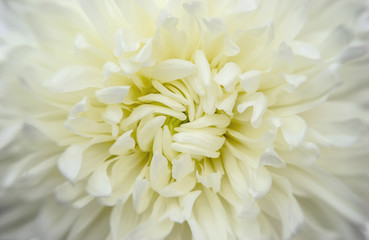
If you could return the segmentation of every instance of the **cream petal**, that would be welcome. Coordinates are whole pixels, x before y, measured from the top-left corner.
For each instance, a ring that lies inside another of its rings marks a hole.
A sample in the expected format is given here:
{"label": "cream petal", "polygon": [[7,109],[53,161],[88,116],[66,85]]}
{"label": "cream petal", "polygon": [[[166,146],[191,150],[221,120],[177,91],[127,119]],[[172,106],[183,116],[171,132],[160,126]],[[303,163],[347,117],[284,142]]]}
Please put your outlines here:
{"label": "cream petal", "polygon": [[310,59],[317,60],[321,58],[321,54],[319,50],[314,46],[306,42],[297,41],[293,41],[290,45],[292,50],[294,54],[305,57]]}
{"label": "cream petal", "polygon": [[163,149],[163,155],[168,159],[174,159],[176,158],[176,154],[174,150],[170,147],[172,144],[173,143],[172,138],[172,134],[171,134],[169,129],[167,125],[164,125],[163,130],[163,143],[162,141],[163,146],[166,146]]}
{"label": "cream petal", "polygon": [[120,28],[116,33],[115,36],[114,52],[114,56],[119,57],[125,53],[126,52],[134,51],[140,48],[140,43],[138,39],[137,33],[129,29]]}
{"label": "cream petal", "polygon": [[364,56],[368,53],[368,48],[366,44],[362,42],[356,42],[347,47],[340,56],[339,58],[341,63],[345,63],[355,59],[357,59]]}
{"label": "cream petal", "polygon": [[257,91],[259,87],[260,83],[259,84],[259,79],[262,73],[261,71],[253,70],[251,70],[240,75],[239,78],[240,78],[242,82],[242,86],[245,91],[249,94],[251,94]]}
{"label": "cream petal", "polygon": [[51,91],[56,92],[72,92],[86,89],[91,88],[96,88],[103,87],[102,81],[103,77],[102,72],[95,68],[84,66],[70,66],[62,69],[57,72],[49,79],[42,84],[51,90]]}
{"label": "cream petal", "polygon": [[118,23],[123,21],[123,17],[119,11],[115,1],[111,0],[104,2],[94,0],[90,2],[86,0],[79,0],[79,5],[80,3],[81,8],[86,15],[93,26],[97,31],[107,46],[112,50],[114,45],[113,41],[114,37],[114,33],[118,27]]}
{"label": "cream petal", "polygon": [[297,75],[287,74],[283,74],[284,77],[288,84],[289,83],[292,87],[293,85],[292,92],[297,88],[308,79],[307,78],[306,76]]}
{"label": "cream petal", "polygon": [[172,198],[160,197],[156,200],[151,217],[160,220],[169,219],[172,221],[177,222],[182,224],[186,220],[187,220],[191,217],[192,213],[193,204],[200,194],[200,191],[195,191],[187,194],[178,198]]}
{"label": "cream petal", "polygon": [[111,131],[111,127],[109,124],[96,122],[88,118],[82,117],[69,117],[67,121],[65,123],[65,127],[70,131],[78,135],[86,137],[94,137],[97,135],[106,135],[110,133]]}
{"label": "cream petal", "polygon": [[79,113],[84,112],[88,109],[89,105],[89,102],[88,97],[84,97],[81,101],[74,105],[72,109],[69,113],[69,117],[73,117]]}
{"label": "cream petal", "polygon": [[137,54],[133,57],[132,56],[132,61],[139,63],[141,63],[142,66],[152,66],[155,62],[156,61],[151,59],[152,53],[152,39],[149,39]]}
{"label": "cream petal", "polygon": [[112,140],[113,139],[109,135],[109,139],[102,139],[98,141],[91,143],[96,143],[90,147],[87,148],[83,154],[83,160],[81,165],[81,169],[78,174],[75,180],[76,181],[82,181],[92,174],[96,168],[101,166],[101,162],[102,164],[107,158],[111,156],[109,149],[112,145],[108,142]]}
{"label": "cream petal", "polygon": [[163,83],[173,81],[177,79],[181,79],[190,75],[195,71],[195,65],[191,62],[185,60],[177,59],[169,59],[164,61],[163,61],[156,65],[153,69],[151,73],[151,77],[158,80]]}
{"label": "cream petal", "polygon": [[84,207],[93,200],[93,196],[86,195],[85,190],[85,184],[80,182],[73,184],[69,182],[65,182],[54,189],[55,194],[55,198],[56,198],[58,202],[65,204],[69,204],[75,208],[80,209]]}
{"label": "cream petal", "polygon": [[[67,239],[75,240],[84,238],[89,239],[97,238],[98,239],[105,239],[108,234],[109,228],[108,216],[111,212],[95,203],[91,203],[85,208],[80,212],[79,216],[75,217],[76,220],[70,230],[68,234]],[[69,215],[67,219],[71,218]]]}
{"label": "cream petal", "polygon": [[180,127],[189,128],[202,128],[212,126],[214,126],[218,128],[224,128],[228,126],[230,122],[230,118],[227,116],[223,114],[216,114],[212,115],[206,115],[202,117],[197,119],[194,121],[182,124]]}
{"label": "cream petal", "polygon": [[150,151],[152,148],[153,141],[157,133],[161,128],[166,120],[166,116],[159,116],[151,119],[146,122],[141,121],[138,127],[137,132],[137,142],[140,148],[144,151]]}
{"label": "cream petal", "polygon": [[151,161],[150,170],[150,180],[152,188],[157,191],[159,190],[168,184],[171,177],[171,173],[168,168],[168,161],[163,155],[158,153],[154,153],[154,154]]}
{"label": "cream petal", "polygon": [[151,220],[153,221],[147,222],[145,223],[136,228],[135,230],[125,237],[126,240],[147,239],[164,239],[170,233],[172,229],[174,224],[172,221],[166,220],[159,222],[155,220]]}
{"label": "cream petal", "polygon": [[259,167],[264,166],[272,166],[277,168],[281,168],[286,166],[285,162],[282,160],[272,147],[268,147],[264,152],[259,161]]}
{"label": "cream petal", "polygon": [[[83,33],[79,33],[75,38],[74,43],[77,55],[79,57],[85,61],[85,62],[95,66],[100,67],[100,64],[102,64],[108,60],[113,60],[111,55],[102,48],[99,46],[95,46],[93,42],[93,40],[87,39],[85,35]],[[104,75],[106,78],[105,74]]]}
{"label": "cream petal", "polygon": [[240,51],[240,47],[233,41],[232,41],[230,37],[226,36],[225,35],[224,46],[223,51],[224,55],[229,56],[236,56]]}
{"label": "cream petal", "polygon": [[168,197],[173,197],[184,196],[188,193],[195,187],[197,183],[196,178],[194,175],[188,175],[179,180],[178,180],[162,188],[163,189],[158,190],[158,192],[161,196]]}
{"label": "cream petal", "polygon": [[183,154],[178,157],[178,158],[173,160],[172,165],[172,177],[177,180],[181,180],[182,178],[186,176],[190,173],[194,171],[194,163],[190,155],[186,154]]}
{"label": "cream petal", "polygon": [[98,167],[92,174],[88,181],[87,185],[86,190],[89,194],[95,197],[109,197],[111,196],[112,188],[110,181],[110,179],[107,173],[107,169],[110,163],[106,163],[102,166]]}
{"label": "cream petal", "polygon": [[253,198],[258,199],[259,199],[266,195],[269,191],[271,187],[272,183],[272,179],[270,174],[268,170],[267,171],[265,167],[261,167],[257,169],[248,168],[248,173],[249,171],[248,180],[249,192],[252,196]]}
{"label": "cream petal", "polygon": [[105,62],[103,66],[103,71],[104,81],[105,81],[110,77],[112,73],[117,73],[121,71],[120,66],[115,63],[111,62]]}
{"label": "cream petal", "polygon": [[68,180],[73,181],[77,176],[79,172],[81,167],[83,154],[86,149],[89,145],[89,143],[83,142],[85,143],[74,144],[69,147],[62,153],[58,159],[58,167],[60,171]]}
{"label": "cream petal", "polygon": [[202,148],[212,151],[217,151],[223,146],[224,142],[224,137],[215,136],[211,134],[196,132],[181,132],[173,135],[173,141],[180,143],[191,144],[193,144]]}
{"label": "cream petal", "polygon": [[350,189],[343,183],[323,169],[316,168],[310,169],[295,168],[290,168],[278,169],[278,173],[286,177],[301,180],[291,182],[293,189],[293,191],[304,196],[308,196],[313,199],[317,198],[327,204],[338,212],[343,216],[349,219],[353,222],[359,223],[365,221],[369,213],[369,209],[364,201],[360,198]]}
{"label": "cream petal", "polygon": [[272,69],[273,72],[284,73],[292,73],[295,69],[295,59],[293,54],[289,46],[288,46],[284,43],[282,43],[279,48],[278,51],[278,53],[274,61],[273,67]]}
{"label": "cream petal", "polygon": [[[151,36],[154,32],[155,28],[155,22],[154,18],[157,14],[158,9],[155,2],[139,1],[141,2],[123,2],[117,1],[116,3],[118,6],[124,19],[135,32],[141,35],[147,36]],[[156,14],[154,15],[154,11]]]}
{"label": "cream petal", "polygon": [[127,130],[132,129],[134,124],[138,123],[136,122],[143,118],[154,113],[154,110],[152,106],[148,105],[140,105],[134,109],[128,117],[124,118],[121,122],[121,128]]}
{"label": "cream petal", "polygon": [[303,29],[308,18],[308,11],[306,10],[309,6],[308,1],[302,1],[300,2],[288,2],[284,3],[289,5],[285,8],[281,7],[284,11],[282,16],[280,16],[281,20],[276,21],[276,38],[275,40],[278,44],[280,41],[284,41],[288,42],[296,38]]}
{"label": "cream petal", "polygon": [[201,128],[189,128],[181,127],[178,127],[174,128],[174,131],[178,133],[186,132],[187,133],[193,133],[208,134],[218,136],[220,136],[226,133],[227,131],[227,129],[225,128],[207,127]]}
{"label": "cream petal", "polygon": [[305,142],[300,145],[300,146],[296,148],[291,151],[280,151],[279,154],[280,157],[289,164],[291,164],[301,166],[309,166],[313,164],[320,155],[320,151],[318,146],[316,144],[309,142]]}
{"label": "cream petal", "polygon": [[10,143],[11,143],[16,136],[22,128],[23,126],[23,122],[21,121],[17,121],[12,124],[13,125],[8,126],[5,128],[0,129],[0,150],[5,147]]}
{"label": "cream petal", "polygon": [[130,76],[135,73],[140,69],[140,64],[136,62],[134,62],[126,58],[121,57],[120,59],[119,57],[119,65],[122,71],[126,76]]}
{"label": "cream petal", "polygon": [[282,133],[287,143],[293,147],[295,147],[301,144],[305,137],[307,129],[307,125],[305,121],[305,120],[298,116],[292,116],[294,117],[285,118],[283,119],[283,123],[281,127]]}
{"label": "cream petal", "polygon": [[175,142],[170,146],[173,148],[173,149],[179,152],[188,153],[194,155],[200,155],[205,156],[211,158],[215,158],[219,157],[220,153],[218,152],[211,151],[195,145],[190,144],[186,144]]}
{"label": "cream petal", "polygon": [[184,217],[186,220],[190,218],[192,214],[192,209],[195,202],[201,193],[202,192],[198,190],[189,193],[185,195],[180,197],[179,200],[180,204],[183,209],[183,213]]}
{"label": "cream petal", "polygon": [[167,96],[159,94],[148,94],[144,96],[137,98],[141,101],[146,102],[158,102],[163,104],[176,111],[182,112],[186,110],[186,108],[180,103]]}
{"label": "cream petal", "polygon": [[109,87],[101,89],[96,91],[95,94],[97,98],[100,102],[108,104],[121,103],[123,102],[130,88],[129,86],[117,86],[113,87]]}
{"label": "cream petal", "polygon": [[249,195],[248,190],[245,165],[240,161],[236,158],[233,155],[228,149],[224,149],[223,151],[222,149],[222,157],[228,160],[224,161],[224,165],[225,171],[229,180],[229,184],[232,186],[233,190],[236,194],[242,198],[246,199]]}
{"label": "cream petal", "polygon": [[221,186],[221,182],[222,174],[219,172],[210,173],[207,175],[206,176],[202,175],[200,175],[197,171],[196,174],[198,182],[205,186],[206,188],[210,189],[210,188],[216,193],[220,191]]}
{"label": "cream petal", "polygon": [[335,56],[342,51],[345,47],[349,45],[353,38],[353,33],[346,27],[342,25],[340,26],[339,26],[331,32],[319,47],[321,49],[322,55],[326,58],[332,57]]}
{"label": "cream petal", "polygon": [[138,176],[134,184],[133,189],[132,195],[133,203],[134,207],[137,212],[137,213],[141,213],[146,210],[149,205],[150,202],[153,195],[153,191],[150,187],[150,183],[147,179],[143,179],[142,176]]}
{"label": "cream petal", "polygon": [[111,105],[110,105],[105,108],[106,109],[102,112],[102,116],[105,121],[106,122],[110,124],[116,124],[120,122],[123,116],[123,112],[121,108],[117,106]]}
{"label": "cream petal", "polygon": [[214,80],[219,84],[223,86],[227,92],[228,92],[232,91],[237,83],[238,77],[241,73],[241,70],[236,63],[230,62],[229,62],[224,65],[224,67],[217,73],[219,74],[215,75]]}
{"label": "cream petal", "polygon": [[234,92],[229,95],[229,96],[225,98],[221,101],[218,104],[217,102],[216,108],[220,110],[222,110],[228,114],[228,115],[233,116],[233,111],[237,98],[238,95],[237,92]]}
{"label": "cream petal", "polygon": [[282,219],[281,222],[283,225],[281,230],[280,228],[282,239],[288,239],[297,232],[299,228],[302,224],[304,220],[304,216],[302,210],[294,196],[292,194],[290,183],[284,178],[277,176],[273,176],[273,187],[265,198],[261,199],[259,204],[262,208],[265,213],[273,217]]}
{"label": "cream petal", "polygon": [[153,152],[158,152],[162,154],[163,154],[163,129],[161,128],[159,128],[153,140],[152,149]]}
{"label": "cream petal", "polygon": [[202,84],[202,85],[206,87],[209,86],[212,80],[209,63],[203,51],[199,50],[197,50],[195,54],[195,62],[198,68],[198,74],[199,80]]}
{"label": "cream petal", "polygon": [[135,145],[135,141],[134,140],[131,136],[133,130],[130,130],[121,135],[114,143],[109,150],[110,153],[115,155],[119,155],[124,153],[125,152],[129,149],[133,149]]}
{"label": "cream petal", "polygon": [[43,201],[44,207],[38,210],[40,211],[35,222],[37,227],[36,227],[38,235],[41,238],[47,239],[54,238],[63,238],[73,225],[74,221],[69,220],[72,218],[74,219],[78,217],[78,215],[76,211],[65,210],[65,208],[60,208],[55,201]]}
{"label": "cream petal", "polygon": [[186,106],[189,104],[187,99],[185,98],[180,94],[176,94],[169,90],[165,87],[158,81],[157,80],[153,80],[152,83],[155,88],[162,94],[173,99]]}
{"label": "cream petal", "polygon": [[347,121],[324,123],[314,126],[314,129],[310,129],[308,135],[314,139],[318,143],[328,146],[332,145],[334,146],[345,147],[350,146],[357,142],[363,135],[368,127],[360,120],[358,119],[345,120]]}
{"label": "cream petal", "polygon": [[253,220],[254,219],[259,215],[261,211],[260,206],[253,202],[250,202],[246,204],[238,216],[239,217],[241,218]]}
{"label": "cream petal", "polygon": [[194,239],[199,240],[212,239],[216,240],[227,239],[232,239],[232,231],[224,208],[220,200],[216,195],[205,188],[203,188],[201,195],[197,198],[193,208],[193,213],[192,217],[188,221],[189,225],[193,234]]}
{"label": "cream petal", "polygon": [[150,218],[157,219],[157,221],[163,221],[168,219],[173,222],[182,223],[184,222],[184,218],[182,213],[181,212],[181,208],[180,206],[177,198],[168,198],[161,196],[159,196],[155,203],[153,207],[153,211]]}
{"label": "cream petal", "polygon": [[245,99],[244,99],[243,103],[240,103],[237,107],[238,112],[240,113],[244,112],[247,108],[252,107],[253,107],[253,113],[251,119],[251,125],[255,128],[257,128],[261,123],[262,117],[265,112],[267,108],[268,101],[265,95],[259,92],[258,92],[249,96]]}

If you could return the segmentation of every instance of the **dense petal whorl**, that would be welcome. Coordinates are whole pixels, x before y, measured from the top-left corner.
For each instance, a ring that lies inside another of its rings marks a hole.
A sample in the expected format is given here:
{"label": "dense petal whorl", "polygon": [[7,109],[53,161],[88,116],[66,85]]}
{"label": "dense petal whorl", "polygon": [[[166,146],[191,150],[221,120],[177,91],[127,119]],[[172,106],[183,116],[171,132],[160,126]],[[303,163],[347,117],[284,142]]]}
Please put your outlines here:
{"label": "dense petal whorl", "polygon": [[71,239],[253,239],[360,239],[364,236],[357,230],[369,217],[369,198],[367,194],[369,155],[367,127],[369,122],[368,100],[369,32],[368,26],[369,12],[364,0],[211,0],[206,1],[168,0],[80,0],[66,1],[40,0],[34,1],[14,0],[0,3],[1,22],[4,26],[0,59],[0,95],[2,111],[0,115],[0,198],[0,214],[14,217],[0,220],[0,238]]}

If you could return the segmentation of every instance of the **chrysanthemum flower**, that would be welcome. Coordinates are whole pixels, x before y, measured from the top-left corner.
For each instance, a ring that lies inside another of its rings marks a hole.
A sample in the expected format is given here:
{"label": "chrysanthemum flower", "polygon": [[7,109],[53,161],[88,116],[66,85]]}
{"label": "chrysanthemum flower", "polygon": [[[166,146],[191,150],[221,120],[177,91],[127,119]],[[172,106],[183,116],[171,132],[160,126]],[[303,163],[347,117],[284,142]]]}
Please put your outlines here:
{"label": "chrysanthemum flower", "polygon": [[364,0],[198,0],[75,0],[67,1],[45,0],[6,0],[1,2],[0,130],[0,239],[87,239],[193,239],[197,240],[250,239],[362,239],[361,227],[369,219],[369,155],[367,127],[369,122],[368,100],[369,88],[368,22],[369,12]]}

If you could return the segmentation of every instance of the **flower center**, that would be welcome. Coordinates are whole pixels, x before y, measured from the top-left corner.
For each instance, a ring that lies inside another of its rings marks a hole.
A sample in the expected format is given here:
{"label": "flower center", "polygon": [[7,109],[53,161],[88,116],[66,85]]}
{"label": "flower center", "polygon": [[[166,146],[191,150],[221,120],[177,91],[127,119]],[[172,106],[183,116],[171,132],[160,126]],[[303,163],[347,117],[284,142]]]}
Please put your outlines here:
{"label": "flower center", "polygon": [[208,114],[203,110],[210,106],[205,106],[201,96],[197,95],[191,88],[191,84],[187,78],[165,83],[150,79],[141,78],[141,86],[136,85],[136,89],[132,89],[135,94],[131,94],[125,102],[126,109],[124,114],[129,116],[121,122],[120,128],[126,131],[133,130],[136,136],[135,140],[141,150],[145,152],[162,152],[162,149],[167,158],[170,159],[181,153],[189,154],[196,159],[201,159],[205,157],[216,158],[220,155],[219,150],[223,145],[225,139],[223,135],[230,122],[230,117],[222,111],[217,110],[212,114]]}

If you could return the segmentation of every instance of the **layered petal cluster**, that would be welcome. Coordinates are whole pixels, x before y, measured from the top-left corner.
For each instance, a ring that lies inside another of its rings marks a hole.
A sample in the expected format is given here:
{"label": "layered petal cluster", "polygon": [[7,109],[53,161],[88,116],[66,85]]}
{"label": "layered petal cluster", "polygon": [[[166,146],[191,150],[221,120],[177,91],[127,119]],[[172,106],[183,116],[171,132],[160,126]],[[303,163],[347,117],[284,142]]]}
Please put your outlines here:
{"label": "layered petal cluster", "polygon": [[250,239],[364,239],[359,227],[369,220],[368,172],[369,66],[369,10],[364,0],[127,0],[76,0],[66,1],[44,0],[5,0],[0,5],[1,20],[0,79],[0,239],[193,239],[197,240]]}

